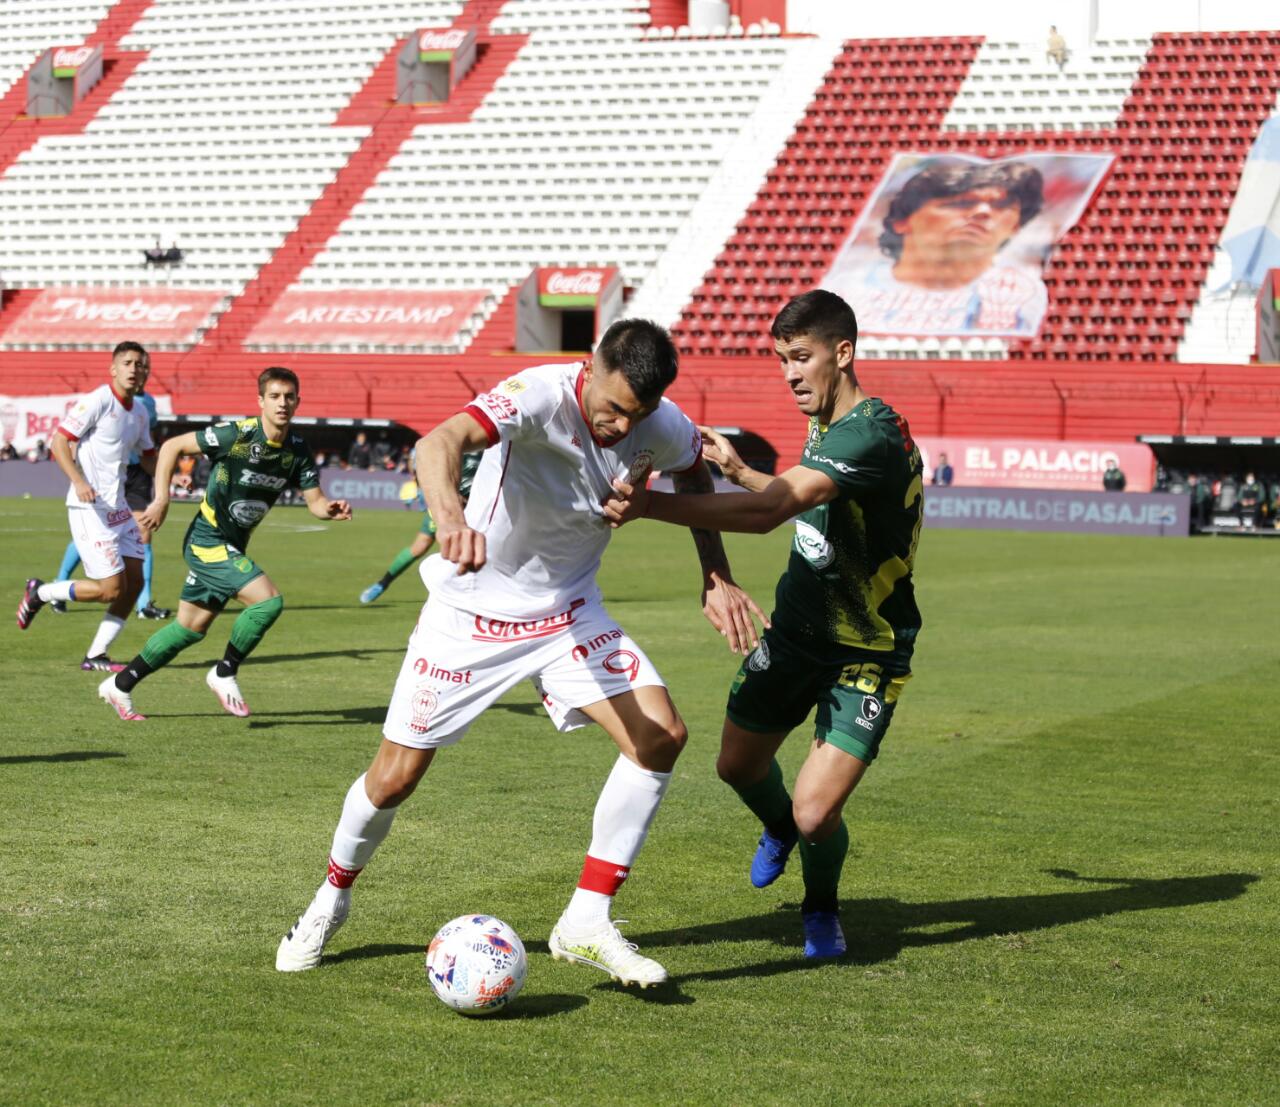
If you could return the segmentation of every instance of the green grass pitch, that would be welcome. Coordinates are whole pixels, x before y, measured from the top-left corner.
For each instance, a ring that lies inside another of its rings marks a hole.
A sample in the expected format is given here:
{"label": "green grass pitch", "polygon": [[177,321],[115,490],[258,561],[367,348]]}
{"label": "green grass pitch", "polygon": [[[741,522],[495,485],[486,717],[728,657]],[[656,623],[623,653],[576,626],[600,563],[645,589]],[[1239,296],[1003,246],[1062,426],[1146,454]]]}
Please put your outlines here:
{"label": "green grass pitch", "polygon": [[[0,1102],[7,1104],[598,1104],[1277,1103],[1280,1066],[1280,897],[1277,886],[1280,649],[1275,600],[1280,543],[1240,540],[1169,541],[925,530],[916,577],[925,622],[910,683],[877,763],[848,809],[852,846],[843,884],[848,961],[811,967],[800,958],[797,870],[760,892],[745,879],[757,828],[713,770],[725,695],[736,664],[698,612],[696,563],[687,534],[646,523],[619,532],[601,578],[610,608],[664,672],[692,735],[648,844],[615,909],[629,935],[670,969],[673,985],[643,993],[618,987],[593,970],[551,961],[545,939],[578,875],[595,797],[616,753],[599,730],[556,735],[527,687],[516,691],[437,761],[357,886],[352,915],[318,972],[276,974],[274,947],[319,883],[344,791],[367,764],[422,590],[412,571],[369,608],[355,601],[417,527],[411,513],[363,512],[351,524],[318,526],[300,509],[277,509],[260,528],[252,550],[286,595],[286,612],[240,676],[253,718],[223,715],[202,678],[225,644],[231,618],[134,694],[147,724],[123,725],[94,696],[98,676],[77,669],[101,609],[88,606],[4,631],[0,779]],[[424,977],[421,948],[440,923],[471,910],[508,920],[530,947],[529,981],[512,1011],[494,1020],[463,1020],[434,1000]],[[10,609],[27,575],[52,576],[68,535],[60,503],[0,500],[0,547]],[[739,580],[767,607],[788,545],[784,534],[729,540]],[[177,548],[192,508],[176,505],[157,542],[157,600],[174,607],[182,575]],[[130,658],[155,625],[131,619],[114,652]],[[781,757],[790,780],[807,746],[799,731]]]}

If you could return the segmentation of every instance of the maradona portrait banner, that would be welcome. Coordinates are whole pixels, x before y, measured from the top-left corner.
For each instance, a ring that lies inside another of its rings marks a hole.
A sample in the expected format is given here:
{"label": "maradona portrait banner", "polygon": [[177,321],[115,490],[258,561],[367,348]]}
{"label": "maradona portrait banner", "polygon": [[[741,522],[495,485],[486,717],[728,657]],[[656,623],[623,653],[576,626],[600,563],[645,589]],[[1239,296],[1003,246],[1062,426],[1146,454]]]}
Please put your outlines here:
{"label": "maradona portrait banner", "polygon": [[1042,268],[1055,242],[1078,220],[1114,158],[1109,154],[1025,153],[997,160],[957,154],[899,153],[871,196],[820,285],[844,297],[856,310],[860,331],[870,334],[904,336],[996,336],[1031,337],[1038,333],[1048,303]]}

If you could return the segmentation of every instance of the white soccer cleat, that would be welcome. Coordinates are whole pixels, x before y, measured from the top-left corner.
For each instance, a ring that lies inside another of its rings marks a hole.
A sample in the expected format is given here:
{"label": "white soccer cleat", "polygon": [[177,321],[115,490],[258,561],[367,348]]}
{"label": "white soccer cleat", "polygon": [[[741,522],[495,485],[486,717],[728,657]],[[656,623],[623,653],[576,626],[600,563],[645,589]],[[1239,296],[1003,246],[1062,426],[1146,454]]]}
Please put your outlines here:
{"label": "white soccer cleat", "polygon": [[598,968],[623,985],[638,984],[642,989],[664,983],[668,978],[667,972],[661,964],[638,953],[636,945],[625,940],[613,923],[606,923],[604,927],[586,936],[567,936],[558,922],[550,935],[549,948],[554,959],[589,965]]}
{"label": "white soccer cleat", "polygon": [[234,676],[219,677],[216,666],[207,673],[206,683],[216,696],[224,710],[237,717],[249,717],[250,710],[241,693]]}
{"label": "white soccer cleat", "polygon": [[343,889],[332,912],[318,909],[314,901],[284,937],[278,948],[276,958],[276,970],[283,972],[297,972],[312,969],[319,965],[325,945],[329,939],[344,923],[349,912],[351,897],[349,889]]}
{"label": "white soccer cleat", "polygon": [[120,691],[115,684],[115,675],[111,674],[98,687],[98,696],[107,703],[114,708],[120,719],[124,721],[145,721],[146,717],[134,710],[130,694]]}

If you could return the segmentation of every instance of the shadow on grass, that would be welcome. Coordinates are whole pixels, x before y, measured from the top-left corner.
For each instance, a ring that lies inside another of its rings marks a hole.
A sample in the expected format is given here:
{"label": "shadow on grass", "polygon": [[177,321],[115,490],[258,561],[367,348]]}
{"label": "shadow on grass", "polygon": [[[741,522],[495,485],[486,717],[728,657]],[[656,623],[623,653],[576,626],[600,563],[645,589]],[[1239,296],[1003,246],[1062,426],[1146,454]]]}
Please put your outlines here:
{"label": "shadow on grass", "polygon": [[[1001,935],[1020,934],[1127,912],[1186,907],[1238,898],[1260,877],[1243,872],[1193,877],[1145,878],[1081,876],[1071,870],[1051,869],[1051,876],[1081,884],[1106,886],[1089,890],[916,903],[887,899],[846,900],[841,909],[850,954],[841,963],[863,966],[894,960],[905,948],[941,945]],[[797,913],[782,911],[718,923],[640,935],[636,939],[641,947],[691,945],[738,941],[771,941],[795,950],[787,958],[682,975],[682,980],[709,980],[768,975],[829,966],[831,962],[806,962],[800,959],[800,920]]]}
{"label": "shadow on grass", "polygon": [[[350,649],[284,654],[254,653],[251,659],[245,663],[248,668],[266,664],[301,661],[310,661],[337,658],[356,660],[366,660],[374,655],[385,654],[403,655],[405,648],[403,644],[391,648],[368,648],[354,647]],[[215,662],[211,659],[169,664],[166,668],[172,670],[192,670],[207,671]]]}
{"label": "shadow on grass", "polygon": [[0,756],[0,764],[51,763],[85,761],[113,758],[122,758],[127,757],[126,753],[113,751],[68,751],[59,753]]}
{"label": "shadow on grass", "polygon": [[399,943],[374,943],[347,949],[332,955],[326,955],[323,964],[328,965],[351,961],[382,957],[414,954],[425,958],[425,946],[420,943],[411,945]]}
{"label": "shadow on grass", "polygon": [[320,726],[358,724],[381,724],[385,719],[388,708],[384,705],[375,707],[347,708],[324,710],[281,712],[255,712],[249,719],[248,725],[250,729],[269,728],[285,725]]}

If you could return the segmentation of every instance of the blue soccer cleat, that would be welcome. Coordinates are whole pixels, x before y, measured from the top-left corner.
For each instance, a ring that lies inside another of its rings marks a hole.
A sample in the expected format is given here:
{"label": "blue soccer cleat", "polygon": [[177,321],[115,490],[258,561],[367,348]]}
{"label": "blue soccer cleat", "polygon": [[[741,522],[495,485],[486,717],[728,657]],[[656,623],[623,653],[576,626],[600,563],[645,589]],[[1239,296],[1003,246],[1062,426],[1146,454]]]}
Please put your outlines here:
{"label": "blue soccer cleat", "polygon": [[783,872],[790,854],[798,840],[794,835],[788,840],[778,839],[765,830],[762,834],[750,868],[750,879],[753,886],[763,888],[774,882]]}
{"label": "blue soccer cleat", "polygon": [[804,955],[806,959],[832,959],[844,956],[847,949],[846,943],[837,912],[815,911],[802,914],[805,938]]}
{"label": "blue soccer cleat", "polygon": [[379,582],[375,582],[362,591],[359,598],[362,604],[368,604],[373,602],[379,598],[385,590],[384,586]]}

